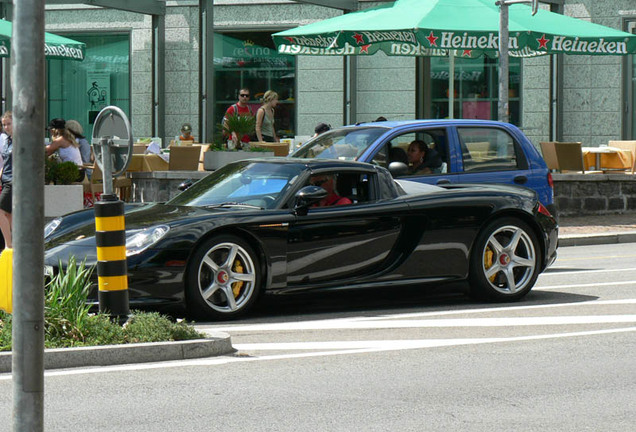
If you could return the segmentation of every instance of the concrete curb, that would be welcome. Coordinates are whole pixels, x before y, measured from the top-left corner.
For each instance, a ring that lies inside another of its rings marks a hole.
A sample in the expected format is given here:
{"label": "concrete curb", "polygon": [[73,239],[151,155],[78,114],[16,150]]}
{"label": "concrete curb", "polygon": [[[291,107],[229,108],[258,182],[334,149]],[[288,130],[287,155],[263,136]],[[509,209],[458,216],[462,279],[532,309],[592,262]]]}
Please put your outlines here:
{"label": "concrete curb", "polygon": [[[209,338],[183,341],[131,344],[103,346],[70,348],[45,349],[44,358],[44,366],[45,370],[80,367],[100,366],[181,360],[225,355],[237,351],[232,347],[230,335],[222,332],[214,332]],[[10,372],[12,363],[12,352],[1,352],[0,357],[0,373]]]}
{"label": "concrete curb", "polygon": [[629,243],[636,242],[636,232],[609,232],[603,233],[581,235],[574,235],[576,234],[559,236],[559,247],[595,245],[608,244]]}

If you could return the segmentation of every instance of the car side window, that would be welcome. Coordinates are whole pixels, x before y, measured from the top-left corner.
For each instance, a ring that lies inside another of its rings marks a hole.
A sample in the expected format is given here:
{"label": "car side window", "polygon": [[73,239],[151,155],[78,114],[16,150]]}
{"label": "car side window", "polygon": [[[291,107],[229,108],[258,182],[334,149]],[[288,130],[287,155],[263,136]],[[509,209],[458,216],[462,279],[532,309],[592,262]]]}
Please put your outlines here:
{"label": "car side window", "polygon": [[[430,155],[441,158],[441,164],[437,164],[429,175],[433,175],[447,172],[448,162],[448,157],[446,133],[446,129],[427,129],[425,130],[411,131],[395,136],[373,156],[372,162],[377,165],[387,167],[392,162],[401,162],[410,167],[412,161],[409,160],[408,152],[410,144],[415,141],[423,141],[429,149],[433,149]],[[419,172],[418,176],[427,174]]]}
{"label": "car side window", "polygon": [[321,172],[311,176],[306,185],[313,185],[321,187],[327,190],[328,194],[327,198],[314,207],[321,207],[337,205],[353,205],[368,202],[372,199],[371,194],[370,175],[366,173],[352,172]]}
{"label": "car side window", "polygon": [[478,172],[491,171],[514,170],[518,169],[519,164],[518,147],[515,143],[514,139],[504,130],[493,128],[457,128],[461,143],[464,172]]}

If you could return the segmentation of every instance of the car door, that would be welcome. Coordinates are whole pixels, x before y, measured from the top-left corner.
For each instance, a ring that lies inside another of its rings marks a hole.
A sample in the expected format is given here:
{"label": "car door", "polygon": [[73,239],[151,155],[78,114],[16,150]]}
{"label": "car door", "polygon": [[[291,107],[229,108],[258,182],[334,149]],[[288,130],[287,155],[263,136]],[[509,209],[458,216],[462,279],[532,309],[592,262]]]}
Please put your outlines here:
{"label": "car door", "polygon": [[460,181],[464,183],[501,183],[528,186],[528,181],[531,175],[527,159],[518,141],[506,130],[499,127],[466,125],[468,126],[457,126],[456,131],[457,141],[460,147],[461,170]]}
{"label": "car door", "polygon": [[404,203],[389,199],[379,199],[378,187],[381,187],[374,173],[366,173],[360,177],[352,204],[310,208],[306,215],[298,215],[289,228],[287,260],[287,287],[294,287],[330,284],[355,280],[364,280],[381,271],[396,244],[401,231],[402,215],[407,207]]}
{"label": "car door", "polygon": [[424,141],[428,146],[438,152],[442,158],[442,166],[433,173],[425,174],[421,173],[409,174],[399,177],[429,184],[446,184],[458,182],[461,164],[461,159],[455,150],[454,143],[449,134],[448,127],[433,126],[418,126],[398,129],[389,135],[381,138],[382,141],[374,145],[371,150],[364,154],[361,159],[384,167],[395,161],[403,162],[406,157],[410,143],[416,140]]}

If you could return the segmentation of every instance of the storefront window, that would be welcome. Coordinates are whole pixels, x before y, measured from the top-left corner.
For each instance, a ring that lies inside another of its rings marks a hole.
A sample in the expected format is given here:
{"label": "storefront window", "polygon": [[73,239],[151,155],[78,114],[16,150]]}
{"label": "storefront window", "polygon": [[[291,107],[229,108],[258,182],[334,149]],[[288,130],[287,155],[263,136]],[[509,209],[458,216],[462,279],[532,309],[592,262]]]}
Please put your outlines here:
{"label": "storefront window", "polygon": [[103,35],[72,34],[67,37],[86,43],[86,56],[84,61],[47,60],[47,82],[48,118],[75,119],[81,124],[87,137],[91,136],[94,118],[101,109],[109,105],[119,106],[130,118],[130,43],[128,34]]}
{"label": "storefront window", "polygon": [[[498,119],[498,60],[486,57],[482,57],[475,59],[455,58],[454,85],[454,117],[469,119]],[[449,118],[448,108],[449,96],[449,59],[445,57],[431,57],[431,94],[432,104],[431,117],[436,118]],[[509,100],[510,122],[519,126],[520,100],[520,59],[509,57]]]}
{"label": "storefront window", "polygon": [[215,111],[216,115],[215,124],[220,123],[228,107],[238,102],[239,96],[239,90],[244,87],[250,88],[251,94],[250,106],[254,114],[261,105],[261,98],[267,90],[275,90],[279,96],[279,103],[275,111],[275,126],[279,137],[294,137],[296,129],[296,107],[294,91],[295,87],[295,56],[279,55],[271,39],[271,33],[265,32],[233,32],[224,34],[215,33],[214,43],[215,87]]}

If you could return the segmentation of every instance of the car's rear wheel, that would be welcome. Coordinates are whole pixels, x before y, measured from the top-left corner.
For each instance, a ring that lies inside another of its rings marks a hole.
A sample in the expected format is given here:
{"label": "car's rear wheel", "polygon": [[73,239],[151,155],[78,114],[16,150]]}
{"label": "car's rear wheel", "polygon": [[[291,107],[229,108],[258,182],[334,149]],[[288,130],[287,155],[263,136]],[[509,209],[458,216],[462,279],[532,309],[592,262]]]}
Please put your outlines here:
{"label": "car's rear wheel", "polygon": [[538,276],[540,267],[540,256],[539,245],[534,231],[524,222],[515,218],[504,218],[492,222],[484,228],[478,237],[471,255],[470,270],[469,278],[471,293],[474,297],[498,301],[512,301],[520,299],[528,293],[534,285]]}
{"label": "car's rear wheel", "polygon": [[199,247],[188,264],[186,278],[186,297],[189,312],[198,319],[231,319],[244,314],[253,306],[259,295],[261,278],[258,257],[251,246],[238,237],[230,235],[221,235],[209,239]]}

